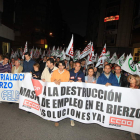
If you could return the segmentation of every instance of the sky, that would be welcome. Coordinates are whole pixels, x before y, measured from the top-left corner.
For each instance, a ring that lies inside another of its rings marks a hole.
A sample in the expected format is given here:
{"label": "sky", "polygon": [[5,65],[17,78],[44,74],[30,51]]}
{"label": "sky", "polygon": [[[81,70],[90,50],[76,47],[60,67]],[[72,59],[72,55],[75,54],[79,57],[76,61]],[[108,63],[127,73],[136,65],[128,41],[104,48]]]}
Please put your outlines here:
{"label": "sky", "polygon": [[86,34],[87,19],[88,7],[89,0],[59,0],[60,6],[62,13],[63,18],[67,23],[70,28],[70,31],[74,33],[76,33],[82,36],[85,36]]}

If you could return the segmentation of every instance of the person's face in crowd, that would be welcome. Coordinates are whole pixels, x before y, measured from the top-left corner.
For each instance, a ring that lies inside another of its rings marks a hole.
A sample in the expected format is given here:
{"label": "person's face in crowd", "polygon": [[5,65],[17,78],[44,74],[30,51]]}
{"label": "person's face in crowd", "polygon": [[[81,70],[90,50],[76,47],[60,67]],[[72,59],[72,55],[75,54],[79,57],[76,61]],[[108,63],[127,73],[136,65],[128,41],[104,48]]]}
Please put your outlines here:
{"label": "person's face in crowd", "polygon": [[44,57],[43,60],[45,63],[47,61],[47,57]]}
{"label": "person's face in crowd", "polygon": [[83,61],[81,62],[83,66],[86,64],[86,61]]}
{"label": "person's face in crowd", "polygon": [[65,60],[65,64],[67,64],[67,60]]}
{"label": "person's face in crowd", "polygon": [[54,62],[56,60],[53,56],[49,57],[54,59]]}
{"label": "person's face in crowd", "polygon": [[119,65],[115,64],[114,63],[114,67],[117,67]]}
{"label": "person's face in crowd", "polygon": [[6,64],[7,64],[9,59],[5,58],[3,61],[4,66]]}
{"label": "person's face in crowd", "polygon": [[94,72],[97,72],[97,68],[95,66],[94,68]]}
{"label": "person's face in crowd", "polygon": [[70,65],[73,65],[73,61],[70,61]]}
{"label": "person's face in crowd", "polygon": [[19,61],[15,61],[15,66],[19,66],[20,65]]}
{"label": "person's face in crowd", "polygon": [[58,59],[55,61],[59,62],[60,60],[60,58],[56,58]]}
{"label": "person's face in crowd", "polygon": [[131,77],[129,81],[130,81],[130,84],[136,84],[136,79],[133,77]]}
{"label": "person's face in crowd", "polygon": [[53,63],[50,63],[50,61],[47,61],[47,67],[50,68],[53,66]]}
{"label": "person's face in crowd", "polygon": [[108,64],[108,62],[104,62],[104,66]]}
{"label": "person's face in crowd", "polygon": [[78,72],[80,70],[81,66],[79,63],[76,63],[75,66],[75,70]]}
{"label": "person's face in crowd", "polygon": [[15,60],[13,59],[11,59],[11,63],[14,64],[15,62]]}
{"label": "person's face in crowd", "polygon": [[90,77],[93,76],[94,72],[93,69],[89,69],[88,72],[88,74]]}
{"label": "person's face in crowd", "polygon": [[116,74],[120,74],[121,72],[121,68],[119,67],[115,67],[115,72]]}
{"label": "person's face in crowd", "polygon": [[112,68],[112,64],[110,64],[111,69]]}
{"label": "person's face in crowd", "polygon": [[104,71],[105,74],[109,74],[111,71],[111,70],[110,66],[105,66]]}
{"label": "person's face in crowd", "polygon": [[26,55],[25,54],[25,58],[27,61],[30,60],[30,56]]}
{"label": "person's face in crowd", "polygon": [[38,71],[40,69],[36,66],[34,66],[33,65],[34,71]]}
{"label": "person's face in crowd", "polygon": [[75,63],[73,63],[73,68],[75,68]]}
{"label": "person's face in crowd", "polygon": [[60,71],[63,71],[65,68],[66,67],[61,64],[63,63],[59,63],[58,67]]}

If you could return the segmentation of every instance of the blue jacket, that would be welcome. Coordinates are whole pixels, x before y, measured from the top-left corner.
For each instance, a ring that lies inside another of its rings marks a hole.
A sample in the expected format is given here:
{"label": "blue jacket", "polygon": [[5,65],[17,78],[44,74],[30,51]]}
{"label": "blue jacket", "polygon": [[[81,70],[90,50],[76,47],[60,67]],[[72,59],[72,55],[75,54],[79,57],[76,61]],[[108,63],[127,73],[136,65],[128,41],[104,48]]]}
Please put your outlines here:
{"label": "blue jacket", "polygon": [[23,71],[21,72],[30,72],[34,70],[33,67],[33,66],[35,63],[36,62],[32,59],[31,58],[29,62],[26,61],[26,59],[23,63]]}
{"label": "blue jacket", "polygon": [[109,83],[113,86],[119,86],[118,80],[117,80],[116,76],[112,73],[110,74],[109,79],[106,77],[104,73],[103,73],[98,77],[97,84],[101,84],[106,85],[104,84]]}
{"label": "blue jacket", "polygon": [[79,80],[82,80],[82,82],[85,82],[85,77],[84,73],[80,70],[78,73],[74,73],[75,68],[74,70],[73,68],[70,72],[70,80],[73,80],[75,82]]}

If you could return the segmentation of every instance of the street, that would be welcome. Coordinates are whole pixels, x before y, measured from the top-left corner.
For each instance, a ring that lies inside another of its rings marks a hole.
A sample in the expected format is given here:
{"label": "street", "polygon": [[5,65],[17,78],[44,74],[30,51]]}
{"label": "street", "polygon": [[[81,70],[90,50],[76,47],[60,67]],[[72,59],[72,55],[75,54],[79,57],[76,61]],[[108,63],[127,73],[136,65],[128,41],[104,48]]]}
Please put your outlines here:
{"label": "street", "polygon": [[[31,113],[28,113],[25,111],[18,109],[18,104],[14,104],[4,103],[4,102],[0,104],[0,140],[131,140],[129,132],[122,131],[118,130],[105,128],[99,125],[95,124],[84,124],[77,122],[74,123],[77,124],[73,127],[70,126],[70,120],[68,119],[62,120],[59,125],[59,127],[55,127],[53,122],[44,120],[36,115]],[[137,140],[140,140],[140,136],[136,134]]]}

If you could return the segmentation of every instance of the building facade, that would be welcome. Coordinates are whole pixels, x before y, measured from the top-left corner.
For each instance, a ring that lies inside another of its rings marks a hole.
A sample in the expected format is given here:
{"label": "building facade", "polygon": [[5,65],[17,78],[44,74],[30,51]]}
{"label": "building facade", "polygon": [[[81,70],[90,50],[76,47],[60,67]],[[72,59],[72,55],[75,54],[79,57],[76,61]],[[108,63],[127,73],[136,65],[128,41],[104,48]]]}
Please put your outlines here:
{"label": "building facade", "polygon": [[58,0],[41,0],[37,1],[21,0],[16,0],[15,3],[15,22],[14,26],[15,34],[15,41],[13,42],[13,46],[16,48],[23,46],[27,40],[29,48],[33,47],[44,48],[45,48],[45,45],[52,47],[54,45],[59,46],[63,46],[61,45],[65,44],[65,38],[68,32],[66,23],[62,20],[61,10],[60,9]]}
{"label": "building facade", "polygon": [[7,53],[10,53],[10,48],[12,44],[12,43],[14,40],[14,32],[13,28],[14,12],[12,9],[12,8],[8,8],[7,4],[8,6],[8,4],[12,6],[10,7],[12,7],[13,1],[14,0],[10,0],[9,3],[5,1],[1,0],[0,1],[0,54],[4,54],[3,55]]}
{"label": "building facade", "polygon": [[[134,12],[135,2],[134,0],[99,0],[97,4],[97,2],[93,2],[90,5],[90,10],[92,9],[92,14],[88,17],[87,39],[88,40],[92,40],[94,43],[94,45],[97,52],[100,53],[105,43],[106,43],[108,51],[109,49],[112,55],[115,51],[118,55],[120,55],[125,52],[126,54],[133,53],[132,31],[133,23]],[[93,23],[93,24],[90,23],[90,19]],[[88,33],[92,31],[94,33]],[[97,7],[97,9],[94,8]],[[92,8],[91,7],[93,6],[93,8]]]}
{"label": "building facade", "polygon": [[134,49],[133,56],[134,60],[136,61],[140,61],[140,1],[139,0],[135,0],[134,9],[133,19],[132,34],[132,40],[131,38],[133,49]]}

